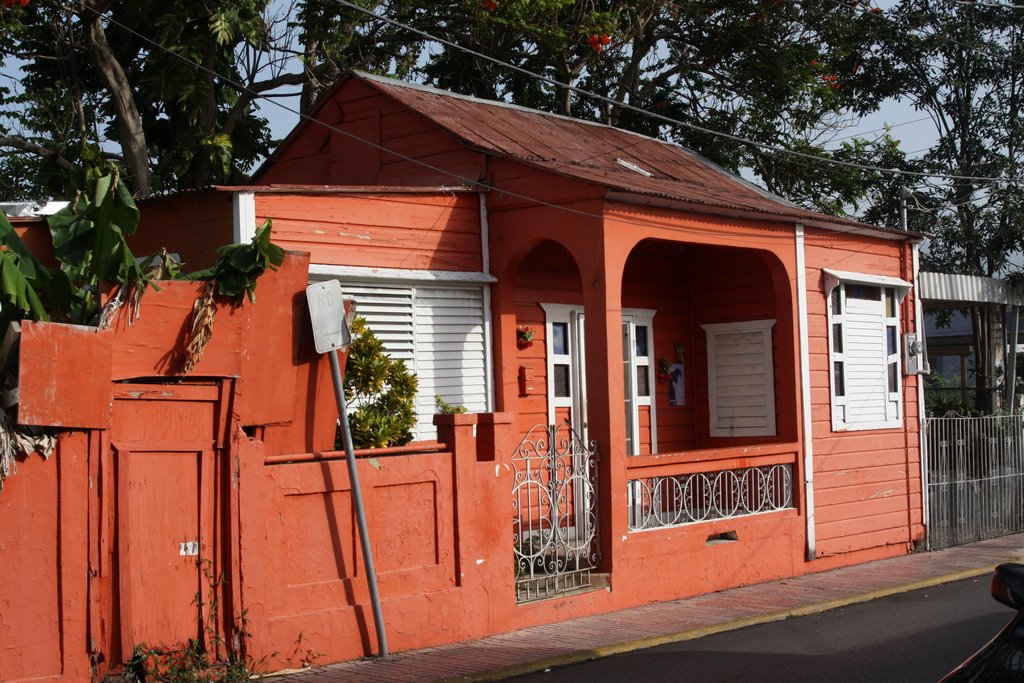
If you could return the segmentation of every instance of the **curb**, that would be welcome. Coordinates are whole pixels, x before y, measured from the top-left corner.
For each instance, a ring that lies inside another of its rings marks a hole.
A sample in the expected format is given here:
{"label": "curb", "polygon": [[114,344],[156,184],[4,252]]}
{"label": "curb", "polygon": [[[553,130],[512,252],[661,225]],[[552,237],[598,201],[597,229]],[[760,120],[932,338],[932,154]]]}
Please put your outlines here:
{"label": "curb", "polygon": [[[927,578],[917,581],[779,611],[737,619],[703,627],[572,652],[529,662],[501,667],[476,674],[439,679],[438,683],[485,683],[542,671],[549,668],[560,667],[615,655],[699,638],[751,626],[820,613],[846,606],[870,601],[885,597],[979,576],[991,573],[1000,563],[993,564]],[[1006,561],[1024,562],[1024,557]]]}

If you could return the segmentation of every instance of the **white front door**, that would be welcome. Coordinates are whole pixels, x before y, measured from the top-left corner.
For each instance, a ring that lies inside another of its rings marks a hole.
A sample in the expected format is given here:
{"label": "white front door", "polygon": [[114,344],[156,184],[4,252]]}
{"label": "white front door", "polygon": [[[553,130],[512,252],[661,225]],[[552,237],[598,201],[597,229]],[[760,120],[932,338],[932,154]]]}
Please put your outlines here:
{"label": "white front door", "polygon": [[[586,391],[584,315],[581,307],[561,304],[541,304],[546,314],[548,417],[549,424],[568,421],[580,438],[586,442],[588,425]],[[626,309],[623,313],[622,331],[623,337],[623,360],[627,453],[634,456],[644,450],[652,453],[656,451],[656,431],[653,404],[652,369],[653,346],[652,325],[654,310]],[[650,448],[641,448],[648,443]]]}
{"label": "white front door", "polygon": [[586,409],[586,399],[584,316],[581,308],[571,306],[552,304],[542,304],[546,317],[547,398],[547,420],[549,425],[567,421],[579,437],[585,441],[587,428]]}

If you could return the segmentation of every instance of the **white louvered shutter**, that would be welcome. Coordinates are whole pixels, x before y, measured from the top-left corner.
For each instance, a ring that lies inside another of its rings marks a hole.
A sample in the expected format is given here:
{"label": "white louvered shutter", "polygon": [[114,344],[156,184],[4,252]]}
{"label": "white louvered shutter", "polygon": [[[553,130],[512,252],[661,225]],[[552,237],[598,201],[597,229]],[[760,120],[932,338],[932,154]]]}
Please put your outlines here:
{"label": "white louvered shutter", "polygon": [[342,288],[345,298],[354,300],[356,307],[356,314],[365,319],[369,327],[382,343],[390,356],[404,361],[409,369],[416,373],[416,366],[414,356],[414,292],[412,288],[404,287],[389,287],[358,285],[342,282]]}
{"label": "white louvered shutter", "polygon": [[417,412],[419,419],[417,439],[436,439],[436,429],[432,422],[435,411],[435,395],[440,395],[448,404],[465,406],[470,412],[487,411],[487,400],[483,296],[480,288],[419,287],[416,291],[415,308],[415,341],[419,392],[417,398]]}
{"label": "white louvered shutter", "polygon": [[417,375],[419,386],[415,402],[417,418],[414,440],[431,440],[436,438],[436,428],[433,424],[436,394],[452,405],[463,405],[472,412],[487,411],[483,293],[480,287],[443,287],[424,285],[409,287],[343,283],[342,288],[346,297],[356,301],[357,314],[365,318],[369,327],[380,340],[391,357],[405,361],[407,367]]}
{"label": "white louvered shutter", "polygon": [[886,409],[887,398],[886,353],[884,333],[885,325],[882,302],[878,300],[847,297],[844,323],[846,376],[846,425],[853,427],[857,425],[883,423],[887,420]]}
{"label": "white louvered shutter", "polygon": [[707,337],[710,423],[710,436],[766,436],[776,434],[776,424],[771,330],[775,320],[762,320],[737,323],[704,325]]}

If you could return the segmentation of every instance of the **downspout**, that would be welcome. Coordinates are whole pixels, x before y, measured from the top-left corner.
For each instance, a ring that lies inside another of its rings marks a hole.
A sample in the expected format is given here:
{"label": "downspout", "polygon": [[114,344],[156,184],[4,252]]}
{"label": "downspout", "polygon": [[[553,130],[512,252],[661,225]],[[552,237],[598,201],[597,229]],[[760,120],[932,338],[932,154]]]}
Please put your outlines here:
{"label": "downspout", "polygon": [[1015,401],[1017,342],[1019,336],[1020,320],[1020,306],[1015,303],[1011,304],[1012,310],[1012,335],[1008,343],[1007,356],[1006,355],[1005,386],[1006,393],[1005,400],[1005,404],[1009,407],[1008,411],[1011,416],[1015,414]]}
{"label": "downspout", "polygon": [[[922,524],[925,528],[925,539],[928,538],[928,524],[930,508],[928,490],[928,462],[926,412],[924,378],[931,371],[928,365],[927,346],[924,322],[923,305],[919,280],[920,269],[919,258],[920,244],[916,242],[911,245],[912,282],[914,287],[914,306],[915,328],[919,345],[917,384],[917,406],[919,445],[919,462],[921,489]],[[900,216],[900,226],[904,231],[908,231],[907,199],[913,194],[909,188],[904,187],[899,190]],[[908,479],[908,500],[910,493],[910,483]],[[908,515],[910,510],[908,503]]]}
{"label": "downspout", "polygon": [[809,366],[809,350],[807,300],[807,287],[804,234],[804,225],[796,223],[795,230],[796,269],[798,324],[802,417],[802,436],[804,460],[803,464],[805,499],[806,541],[806,559],[810,561],[816,559],[816,548],[814,502],[814,478],[811,388]]}
{"label": "downspout", "polygon": [[[487,412],[495,411],[494,380],[493,329],[491,287],[488,283],[483,286],[484,340],[485,366]],[[488,214],[486,202],[486,191],[480,191],[479,196],[480,228],[481,246],[482,272],[485,276],[490,274],[489,253],[489,229]]]}
{"label": "downspout", "polygon": [[256,218],[254,192],[248,191],[233,192],[232,198],[233,220],[233,243],[238,244],[249,244],[255,236],[256,226]]}

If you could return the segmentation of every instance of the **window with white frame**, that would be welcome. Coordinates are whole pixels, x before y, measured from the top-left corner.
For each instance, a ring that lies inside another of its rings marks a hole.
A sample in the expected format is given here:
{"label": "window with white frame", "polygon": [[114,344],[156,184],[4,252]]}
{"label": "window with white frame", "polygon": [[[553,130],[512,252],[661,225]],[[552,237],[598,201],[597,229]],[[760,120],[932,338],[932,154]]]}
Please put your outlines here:
{"label": "window with white frame", "polygon": [[382,342],[385,350],[392,358],[401,359],[418,378],[418,389],[415,404],[417,419],[415,440],[428,440],[437,438],[432,416],[436,413],[435,396],[440,396],[451,405],[461,405],[474,412],[488,411],[484,298],[481,286],[399,285],[341,281],[343,294],[356,302],[356,314],[362,316],[370,329]]}
{"label": "window with white frame", "polygon": [[[554,424],[557,409],[567,409],[577,432],[585,436],[587,418],[583,310],[581,306],[541,303],[545,313],[547,373],[548,422]],[[648,423],[651,453],[656,452],[657,436],[652,384],[653,332],[653,319],[655,311],[647,309],[624,309],[622,318],[623,348],[624,396],[628,455],[640,454],[641,430]]]}
{"label": "window with white frame", "polygon": [[775,319],[762,320],[702,325],[707,339],[710,430],[711,437],[744,436],[772,436],[776,434],[776,421],[772,343],[772,331]]}
{"label": "window with white frame", "polygon": [[911,285],[899,278],[825,270],[825,279],[828,298],[830,385],[833,430],[861,430],[898,427],[902,424],[903,412],[901,393],[902,380],[899,305]]}
{"label": "window with white frame", "polygon": [[586,420],[584,359],[583,322],[583,310],[577,306],[558,304],[540,304],[545,313],[546,362],[547,388],[547,424],[555,424],[558,410],[563,409],[569,412],[573,428],[585,439]]}
{"label": "window with white frame", "polygon": [[644,309],[624,309],[623,314],[623,368],[626,428],[627,434],[627,455],[641,455],[641,433],[645,415],[649,424],[650,453],[657,453],[657,435],[652,386],[653,322],[655,311]]}

